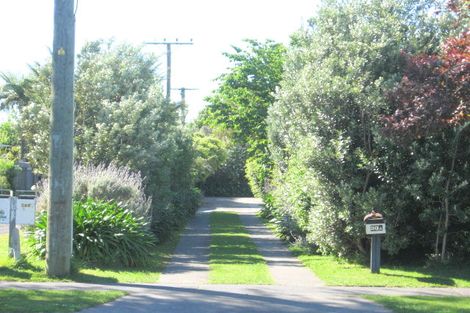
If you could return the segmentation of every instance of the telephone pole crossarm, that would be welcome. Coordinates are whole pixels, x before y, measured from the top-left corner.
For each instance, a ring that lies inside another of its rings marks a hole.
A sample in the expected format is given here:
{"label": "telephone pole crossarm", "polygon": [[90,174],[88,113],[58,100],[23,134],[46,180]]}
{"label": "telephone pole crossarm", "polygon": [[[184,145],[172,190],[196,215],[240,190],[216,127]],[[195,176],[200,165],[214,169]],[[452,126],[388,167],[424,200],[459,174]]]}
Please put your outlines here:
{"label": "telephone pole crossarm", "polygon": [[166,95],[167,101],[170,101],[171,85],[171,46],[174,45],[193,45],[193,43],[192,38],[191,40],[187,42],[181,41],[175,40],[177,41],[166,41],[166,40],[158,42],[144,42],[144,44],[151,45],[166,45],[167,49],[167,71],[166,80],[167,78]]}

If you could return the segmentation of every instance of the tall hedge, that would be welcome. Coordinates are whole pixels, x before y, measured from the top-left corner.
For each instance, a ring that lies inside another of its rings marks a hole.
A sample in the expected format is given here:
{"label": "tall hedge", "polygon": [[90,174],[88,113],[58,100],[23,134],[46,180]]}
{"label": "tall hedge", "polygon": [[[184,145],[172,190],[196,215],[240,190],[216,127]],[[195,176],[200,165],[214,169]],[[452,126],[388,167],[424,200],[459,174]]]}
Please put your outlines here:
{"label": "tall hedge", "polygon": [[429,236],[423,236],[426,227],[417,217],[419,207],[425,203],[416,199],[411,191],[417,182],[412,176],[413,152],[403,150],[383,135],[382,116],[392,111],[393,107],[387,100],[386,93],[401,79],[405,64],[404,51],[411,53],[429,53],[437,50],[447,28],[441,26],[446,16],[429,13],[438,11],[438,3],[432,1],[350,0],[346,1],[324,1],[316,16],[311,19],[308,26],[298,32],[292,37],[278,99],[269,111],[268,124],[272,157],[274,161],[274,188],[269,197],[268,214],[277,218],[282,231],[290,236],[304,239],[324,253],[350,257],[361,253],[365,254],[368,247],[362,217],[373,209],[379,210],[386,216],[389,227],[382,247],[391,255],[412,247],[430,252]]}

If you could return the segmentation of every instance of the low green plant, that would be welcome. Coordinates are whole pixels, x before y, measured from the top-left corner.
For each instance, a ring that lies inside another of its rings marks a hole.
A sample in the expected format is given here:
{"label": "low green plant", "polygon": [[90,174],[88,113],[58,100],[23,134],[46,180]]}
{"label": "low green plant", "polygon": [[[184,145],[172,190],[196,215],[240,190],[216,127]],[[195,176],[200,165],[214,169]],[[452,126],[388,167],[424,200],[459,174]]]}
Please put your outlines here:
{"label": "low green plant", "polygon": [[[75,258],[73,259],[72,268],[72,275],[67,278],[62,278],[48,277],[46,273],[46,267],[45,260],[34,257],[24,258],[19,262],[15,262],[13,258],[8,257],[8,234],[0,234],[0,281],[15,281],[36,282],[59,281],[70,281],[105,284],[108,283],[154,283],[158,282],[159,277],[165,266],[171,259],[172,254],[179,240],[179,235],[183,228],[177,231],[173,232],[169,238],[164,242],[160,242],[149,252],[152,255],[149,263],[134,267],[128,267],[120,265],[114,265],[110,266],[89,264]],[[27,255],[30,249],[21,231],[21,251]]]}
{"label": "low green plant", "polygon": [[429,312],[438,313],[459,313],[470,312],[470,297],[442,297],[420,296],[400,296],[366,295],[365,298],[381,304],[397,313],[425,313]]}
{"label": "low green plant", "polygon": [[248,197],[253,195],[251,191],[247,180],[245,176],[245,165],[248,155],[245,147],[239,144],[231,143],[227,149],[227,158],[220,167],[220,168],[211,175],[203,182],[199,184],[199,186],[205,196]]}
{"label": "low green plant", "polygon": [[[91,264],[108,265],[119,265],[133,267],[149,263],[151,258],[151,252],[155,245],[155,239],[143,217],[137,217],[128,209],[122,208],[114,202],[106,202],[98,200],[88,199],[83,201],[75,201],[73,205],[73,246],[74,256]],[[32,230],[29,240],[32,254],[41,257],[45,257],[46,245],[47,217],[46,211],[41,211]]]}
{"label": "low green plant", "polygon": [[95,291],[69,290],[65,291],[61,290],[27,290],[5,289],[0,291],[0,313],[21,313],[25,312],[36,313],[44,312],[55,313],[59,313],[76,312],[83,309],[112,301],[126,294],[124,291]]}
{"label": "low green plant", "polygon": [[245,228],[242,224],[238,215],[233,212],[213,212],[210,216],[211,235],[210,256],[210,270],[209,279],[211,283],[220,284],[272,284],[273,280],[266,262],[262,256],[258,251]]}

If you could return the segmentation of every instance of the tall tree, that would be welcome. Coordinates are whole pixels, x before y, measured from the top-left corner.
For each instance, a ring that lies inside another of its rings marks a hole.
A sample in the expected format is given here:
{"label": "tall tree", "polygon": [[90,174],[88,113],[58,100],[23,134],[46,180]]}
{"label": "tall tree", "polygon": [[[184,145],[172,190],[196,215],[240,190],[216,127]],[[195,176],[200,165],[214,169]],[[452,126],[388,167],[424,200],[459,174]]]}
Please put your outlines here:
{"label": "tall tree", "polygon": [[[447,242],[450,226],[453,230],[454,242],[460,242],[458,229],[463,229],[469,216],[470,210],[467,197],[461,197],[468,190],[470,159],[470,92],[470,31],[464,30],[460,35],[446,40],[440,53],[432,55],[424,54],[413,56],[407,56],[407,67],[401,82],[389,93],[389,98],[395,109],[392,115],[384,116],[386,134],[392,136],[395,141],[410,147],[413,142],[426,153],[427,162],[433,165],[431,170],[425,171],[434,179],[422,179],[421,186],[429,191],[425,196],[439,205],[431,205],[427,211],[435,211],[438,218],[433,221],[436,226],[436,236],[433,255],[440,256],[442,262],[447,258]],[[424,178],[427,175],[418,175]]]}
{"label": "tall tree", "polygon": [[[201,123],[214,127],[219,127],[230,130],[233,134],[234,140],[237,144],[246,147],[248,153],[247,170],[253,192],[259,195],[269,174],[269,154],[267,150],[267,143],[266,120],[268,107],[274,102],[274,93],[282,77],[285,49],[283,45],[271,41],[261,42],[254,40],[245,40],[246,48],[233,47],[234,52],[224,54],[231,63],[229,71],[218,78],[219,86],[207,100],[209,104],[201,115]],[[263,164],[267,167],[263,169]]]}

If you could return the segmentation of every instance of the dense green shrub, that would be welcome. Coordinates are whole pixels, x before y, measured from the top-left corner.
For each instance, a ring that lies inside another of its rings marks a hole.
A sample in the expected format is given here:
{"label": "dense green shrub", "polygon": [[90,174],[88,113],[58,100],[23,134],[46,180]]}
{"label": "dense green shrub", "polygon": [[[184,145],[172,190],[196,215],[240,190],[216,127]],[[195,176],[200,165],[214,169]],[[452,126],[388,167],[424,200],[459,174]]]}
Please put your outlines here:
{"label": "dense green shrub", "polygon": [[439,5],[428,1],[374,1],[349,0],[345,1],[325,1],[307,27],[293,35],[285,66],[285,73],[275,104],[270,108],[268,122],[271,155],[274,162],[274,181],[268,213],[277,219],[284,234],[303,238],[322,252],[348,257],[367,252],[367,239],[362,221],[363,216],[374,208],[385,214],[389,225],[383,246],[389,254],[395,254],[411,245],[419,245],[421,240],[416,240],[416,236],[422,229],[417,220],[419,204],[410,192],[414,187],[403,175],[410,179],[409,162],[415,156],[391,145],[382,133],[382,115],[393,110],[387,100],[385,92],[393,87],[401,77],[404,66],[403,50],[414,53],[436,51],[446,28],[441,26],[441,16],[428,14]]}
{"label": "dense green shrub", "polygon": [[250,157],[246,160],[245,171],[247,180],[251,190],[254,196],[264,199],[270,192],[272,188],[271,186],[273,163],[268,153],[259,152],[254,155]]}
{"label": "dense green shrub", "polygon": [[194,163],[193,170],[196,183],[203,183],[208,177],[216,172],[227,158],[226,144],[215,135],[211,133],[210,129],[207,127],[203,127],[202,129],[194,133],[192,137],[193,141],[193,146],[196,156]]}
{"label": "dense green shrub", "polygon": [[[97,201],[92,199],[87,199],[80,201],[74,201],[73,208],[73,255],[81,260],[97,265],[118,265],[132,267],[148,263],[151,259],[153,249],[155,245],[155,237],[150,231],[148,223],[144,221],[143,217],[136,217],[130,210],[122,208],[114,202]],[[41,211],[32,230],[29,240],[32,254],[41,257],[45,257],[46,249],[47,212]]]}
{"label": "dense green shrub", "polygon": [[181,227],[194,213],[200,203],[201,197],[200,192],[194,186],[194,181],[192,173],[192,168],[194,160],[194,152],[191,137],[188,132],[180,128],[176,128],[169,138],[168,143],[172,144],[161,152],[166,153],[160,157],[165,160],[164,166],[157,166],[149,169],[149,177],[152,177],[147,186],[146,191],[153,195],[152,226],[152,231],[156,234],[159,239],[164,239],[174,230]]}
{"label": "dense green shrub", "polygon": [[17,168],[14,161],[5,158],[1,158],[0,161],[0,189],[13,189],[13,186],[14,178],[17,172]]}
{"label": "dense green shrub", "polygon": [[196,180],[196,184],[205,196],[247,196],[251,195],[247,181],[245,177],[244,166],[246,162],[247,152],[243,145],[239,144],[234,140],[232,131],[217,126],[213,129],[207,126],[203,126],[193,133],[194,146],[196,157],[193,169]]}
{"label": "dense green shrub", "polygon": [[[19,141],[17,132],[15,126],[12,122],[8,121],[6,122],[0,123],[0,189],[13,189],[13,181],[18,169],[15,165],[15,160],[17,160],[19,151],[18,143]],[[1,93],[0,98],[1,100]]]}
{"label": "dense green shrub", "polygon": [[239,197],[253,196],[245,175],[245,165],[247,158],[246,148],[240,145],[232,144],[227,151],[227,159],[215,173],[211,175],[202,183],[199,186],[205,196],[216,196]]}

